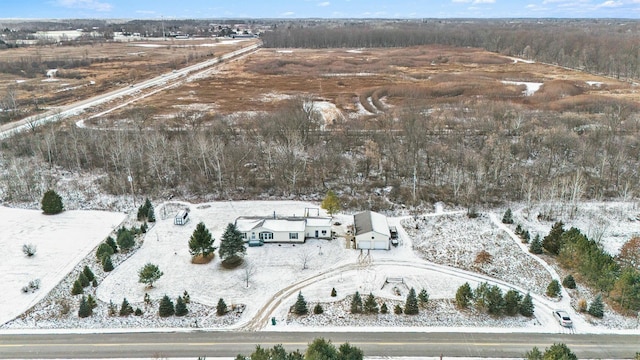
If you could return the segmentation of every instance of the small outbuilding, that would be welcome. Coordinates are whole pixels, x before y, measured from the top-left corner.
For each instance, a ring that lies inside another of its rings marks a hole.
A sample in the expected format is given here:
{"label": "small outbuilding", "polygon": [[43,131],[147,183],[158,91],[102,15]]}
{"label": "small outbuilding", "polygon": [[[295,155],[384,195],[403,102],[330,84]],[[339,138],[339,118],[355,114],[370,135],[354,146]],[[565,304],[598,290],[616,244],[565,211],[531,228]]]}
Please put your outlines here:
{"label": "small outbuilding", "polygon": [[391,235],[386,216],[372,211],[365,211],[354,215],[355,240],[357,249],[386,250],[390,250],[390,241]]}
{"label": "small outbuilding", "polygon": [[186,209],[179,211],[174,218],[174,224],[177,225],[185,225],[189,220],[189,211]]}

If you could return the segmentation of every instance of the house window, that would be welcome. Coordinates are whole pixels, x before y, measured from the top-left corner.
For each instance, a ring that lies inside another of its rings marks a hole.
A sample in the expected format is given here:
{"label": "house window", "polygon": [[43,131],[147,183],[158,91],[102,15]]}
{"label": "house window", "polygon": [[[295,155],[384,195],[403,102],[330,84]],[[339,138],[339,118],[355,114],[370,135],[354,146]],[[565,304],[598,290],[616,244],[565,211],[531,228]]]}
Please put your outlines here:
{"label": "house window", "polygon": [[327,231],[326,230],[322,230],[322,235],[326,235]]}
{"label": "house window", "polygon": [[243,239],[247,239],[247,234],[245,233],[241,233],[241,238]]}
{"label": "house window", "polygon": [[273,233],[271,232],[260,232],[259,235],[259,239],[262,240],[272,240],[273,238]]}
{"label": "house window", "polygon": [[298,233],[294,233],[296,232],[292,233],[289,233],[289,239],[293,240],[294,239],[298,239]]}

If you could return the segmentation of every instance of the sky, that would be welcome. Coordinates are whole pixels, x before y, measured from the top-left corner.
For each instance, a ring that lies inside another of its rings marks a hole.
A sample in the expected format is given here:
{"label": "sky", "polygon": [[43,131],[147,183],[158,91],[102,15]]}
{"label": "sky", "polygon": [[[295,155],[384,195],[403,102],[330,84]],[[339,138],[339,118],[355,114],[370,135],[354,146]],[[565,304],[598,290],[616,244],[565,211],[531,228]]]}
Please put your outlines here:
{"label": "sky", "polygon": [[16,18],[20,19],[31,18],[57,19],[64,18],[141,19],[182,18],[380,18],[546,18],[640,18],[640,0],[440,0],[289,0],[252,0],[234,1],[188,0],[177,1],[157,0],[0,0],[0,19]]}

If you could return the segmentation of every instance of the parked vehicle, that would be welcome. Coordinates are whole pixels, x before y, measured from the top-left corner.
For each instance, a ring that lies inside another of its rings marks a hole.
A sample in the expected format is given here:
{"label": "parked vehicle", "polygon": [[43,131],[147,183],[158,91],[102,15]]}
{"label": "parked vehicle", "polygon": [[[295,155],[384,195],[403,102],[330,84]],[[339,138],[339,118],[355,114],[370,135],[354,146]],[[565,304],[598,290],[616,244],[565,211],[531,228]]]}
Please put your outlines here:
{"label": "parked vehicle", "polygon": [[568,313],[562,310],[554,310],[553,312],[554,316],[558,321],[561,326],[568,327],[572,327],[573,324],[571,319]]}

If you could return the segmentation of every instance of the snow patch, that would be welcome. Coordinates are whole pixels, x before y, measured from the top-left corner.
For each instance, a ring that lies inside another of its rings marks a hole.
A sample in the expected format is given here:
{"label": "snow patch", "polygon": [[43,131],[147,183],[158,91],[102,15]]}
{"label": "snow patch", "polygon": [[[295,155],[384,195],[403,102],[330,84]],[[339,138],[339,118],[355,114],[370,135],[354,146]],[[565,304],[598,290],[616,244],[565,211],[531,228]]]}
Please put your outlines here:
{"label": "snow patch", "polygon": [[526,96],[531,96],[536,93],[539,89],[543,84],[544,83],[533,82],[529,82],[509,81],[502,81],[503,84],[512,85],[525,85],[527,89],[523,91],[523,95]]}

